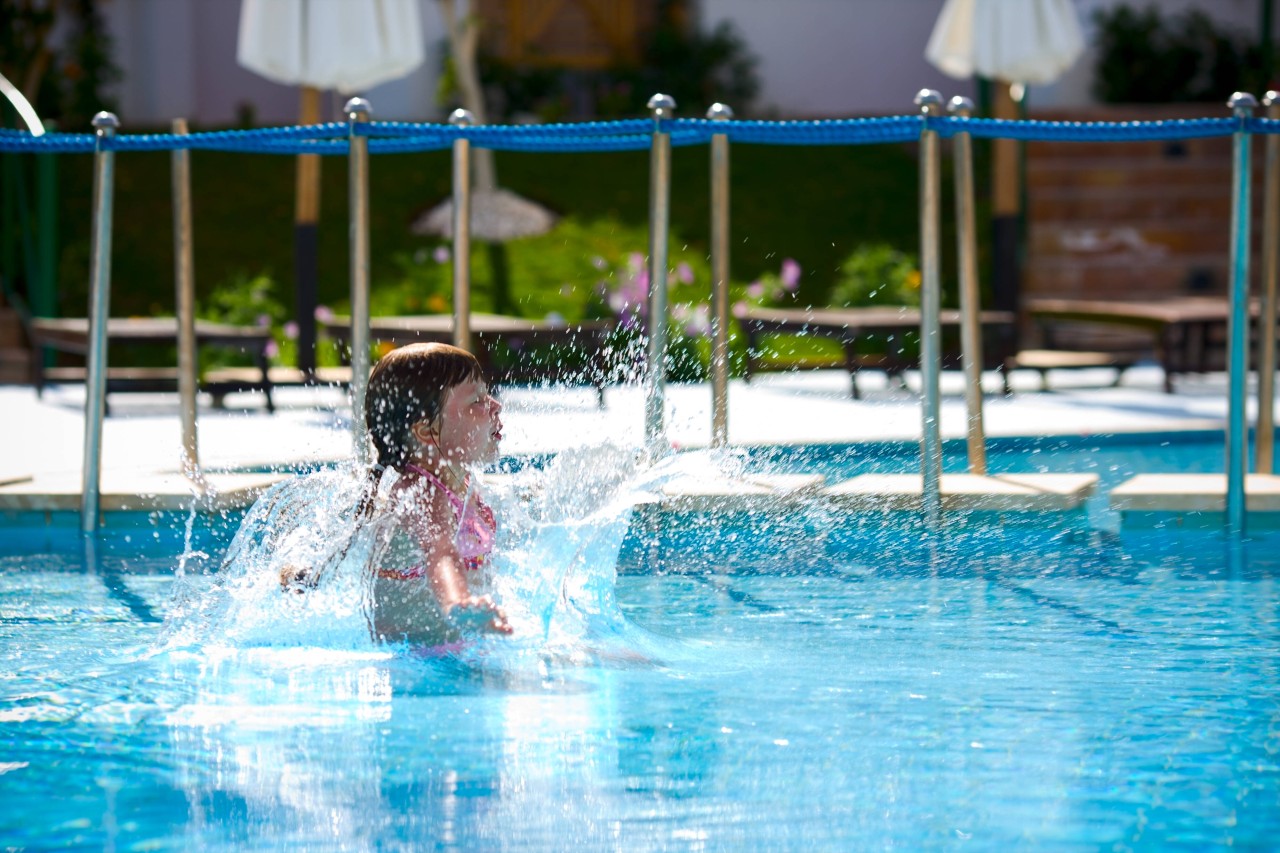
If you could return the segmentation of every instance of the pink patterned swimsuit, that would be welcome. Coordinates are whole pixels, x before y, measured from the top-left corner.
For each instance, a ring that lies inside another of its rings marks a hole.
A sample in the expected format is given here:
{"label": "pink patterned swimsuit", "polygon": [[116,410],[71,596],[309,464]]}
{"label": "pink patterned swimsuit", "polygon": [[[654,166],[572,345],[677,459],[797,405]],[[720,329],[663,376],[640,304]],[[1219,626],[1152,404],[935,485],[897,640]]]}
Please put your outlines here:
{"label": "pink patterned swimsuit", "polygon": [[[495,545],[497,526],[496,519],[490,507],[477,496],[471,508],[439,479],[428,471],[409,462],[405,467],[426,479],[442,491],[452,505],[457,526],[454,542],[467,570],[474,571],[481,569]],[[426,577],[426,566],[421,564],[407,569],[379,569],[379,577],[392,580],[411,580]]]}

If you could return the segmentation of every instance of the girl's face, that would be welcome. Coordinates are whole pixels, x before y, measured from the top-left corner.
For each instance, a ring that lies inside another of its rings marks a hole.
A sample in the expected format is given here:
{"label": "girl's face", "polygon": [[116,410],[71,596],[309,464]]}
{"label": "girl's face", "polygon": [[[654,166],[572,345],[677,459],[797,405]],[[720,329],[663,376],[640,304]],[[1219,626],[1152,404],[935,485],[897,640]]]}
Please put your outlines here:
{"label": "girl's face", "polygon": [[477,380],[469,380],[445,391],[439,422],[439,448],[449,462],[461,464],[489,463],[497,459],[502,425],[500,417],[501,404],[491,396],[485,383]]}

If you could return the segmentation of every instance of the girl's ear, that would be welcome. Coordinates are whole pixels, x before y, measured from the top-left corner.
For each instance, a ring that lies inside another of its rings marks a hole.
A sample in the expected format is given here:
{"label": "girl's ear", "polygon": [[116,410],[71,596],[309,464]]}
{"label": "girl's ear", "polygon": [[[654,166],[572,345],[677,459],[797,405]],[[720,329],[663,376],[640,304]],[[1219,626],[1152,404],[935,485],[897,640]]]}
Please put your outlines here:
{"label": "girl's ear", "polygon": [[413,424],[411,430],[416,440],[424,444],[433,444],[437,442],[436,430],[430,422],[424,420]]}

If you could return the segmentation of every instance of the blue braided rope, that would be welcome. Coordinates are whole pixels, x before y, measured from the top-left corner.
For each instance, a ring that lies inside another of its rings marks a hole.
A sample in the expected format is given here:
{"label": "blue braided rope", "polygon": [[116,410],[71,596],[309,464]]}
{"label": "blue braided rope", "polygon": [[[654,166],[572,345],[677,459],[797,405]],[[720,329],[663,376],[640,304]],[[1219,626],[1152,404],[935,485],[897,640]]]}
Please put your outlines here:
{"label": "blue braided rope", "polygon": [[922,120],[917,116],[893,116],[880,118],[771,122],[765,121],[717,121],[705,119],[679,119],[672,123],[679,127],[696,128],[709,138],[711,134],[723,133],[736,142],[769,144],[823,145],[910,141],[918,138]]}
{"label": "blue braided rope", "polygon": [[1280,133],[1280,119],[1258,118],[1251,118],[1246,121],[1246,126],[1249,132],[1257,134],[1275,134]]}
{"label": "blue braided rope", "polygon": [[[945,137],[963,131],[980,138],[1006,138],[1027,141],[1131,141],[1181,139],[1228,136],[1242,129],[1255,134],[1280,134],[1280,120],[1250,117],[1242,121],[1233,117],[1140,122],[1047,122],[905,115],[877,118],[812,121],[714,121],[706,119],[663,119],[658,125],[677,147],[704,144],[715,134],[724,134],[736,142],[761,144],[828,145],[906,142],[916,139],[926,125]],[[463,127],[436,123],[368,122],[357,123],[354,133],[369,138],[371,153],[401,153],[446,149],[454,140],[464,138],[478,146],[497,150],[563,152],[640,150],[650,146],[655,125],[649,118],[619,121],[570,124]],[[338,156],[348,154],[350,125],[344,121],[318,125],[203,132],[186,135],[160,134],[115,135],[101,139],[102,148],[115,151],[148,151],[196,149],[291,155],[305,153]],[[49,133],[35,138],[25,131],[0,129],[0,151],[20,153],[92,153],[100,142],[94,134]]]}
{"label": "blue braided rope", "polygon": [[1059,122],[970,118],[938,117],[929,119],[930,127],[944,137],[967,131],[974,137],[1015,139],[1025,141],[1135,141],[1181,139],[1229,136],[1238,128],[1238,121],[1232,117],[1138,122]]}
{"label": "blue braided rope", "polygon": [[486,143],[484,147],[497,147],[498,143],[510,139],[533,137],[592,137],[625,136],[649,133],[653,128],[653,121],[645,118],[604,122],[561,123],[537,125],[499,125],[459,126],[435,123],[378,122],[360,123],[356,133],[372,137],[418,137],[439,136],[446,139],[467,138],[477,144]]}

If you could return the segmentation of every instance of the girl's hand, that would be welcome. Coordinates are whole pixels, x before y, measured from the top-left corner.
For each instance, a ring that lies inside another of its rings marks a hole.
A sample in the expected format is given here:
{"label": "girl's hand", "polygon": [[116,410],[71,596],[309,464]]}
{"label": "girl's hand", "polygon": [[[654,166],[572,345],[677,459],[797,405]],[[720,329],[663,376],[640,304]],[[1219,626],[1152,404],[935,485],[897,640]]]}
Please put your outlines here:
{"label": "girl's hand", "polygon": [[472,632],[476,631],[503,634],[512,634],[513,630],[503,610],[499,607],[487,596],[470,596],[448,607],[446,611],[446,618],[452,626],[463,632]]}

